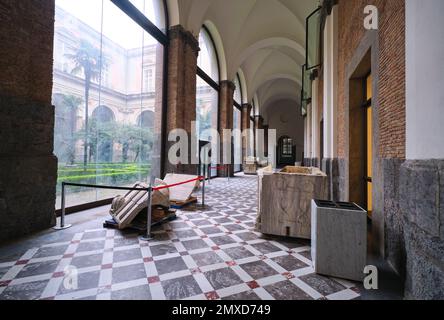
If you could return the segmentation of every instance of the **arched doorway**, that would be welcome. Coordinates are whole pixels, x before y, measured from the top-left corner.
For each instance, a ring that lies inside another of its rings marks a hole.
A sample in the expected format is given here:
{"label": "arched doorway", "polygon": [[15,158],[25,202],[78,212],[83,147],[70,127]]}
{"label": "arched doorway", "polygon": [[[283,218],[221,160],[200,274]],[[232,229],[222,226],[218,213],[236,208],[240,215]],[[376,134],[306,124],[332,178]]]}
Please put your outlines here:
{"label": "arched doorway", "polygon": [[277,156],[278,154],[278,166],[294,165],[296,161],[296,149],[294,145],[294,142],[292,138],[288,136],[283,136],[279,138],[278,145]]}
{"label": "arched doorway", "polygon": [[115,117],[113,111],[109,107],[105,106],[99,106],[93,111],[91,119],[92,119],[91,127],[92,127],[91,133],[90,148],[90,157],[94,159],[96,163],[105,163],[112,162],[113,156],[113,138],[114,130],[113,125],[115,121]]}

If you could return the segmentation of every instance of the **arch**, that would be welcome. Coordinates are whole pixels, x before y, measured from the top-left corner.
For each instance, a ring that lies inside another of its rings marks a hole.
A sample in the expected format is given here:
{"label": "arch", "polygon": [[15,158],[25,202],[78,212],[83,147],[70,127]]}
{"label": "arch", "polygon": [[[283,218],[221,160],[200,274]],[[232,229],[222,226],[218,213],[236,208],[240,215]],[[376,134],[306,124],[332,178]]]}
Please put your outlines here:
{"label": "arch", "polygon": [[266,102],[261,106],[261,110],[263,114],[267,114],[267,113],[274,104],[279,102],[282,101],[291,101],[295,103],[295,108],[299,108],[300,104],[300,99],[293,95],[287,94],[280,94],[282,95],[277,95],[270,98],[266,100]]}
{"label": "arch", "polygon": [[198,67],[206,73],[213,81],[218,82],[220,81],[220,65],[219,58],[216,46],[213,38],[209,30],[204,26],[203,26],[199,34],[199,44],[200,50],[198,58]]}
{"label": "arch", "polygon": [[272,38],[268,38],[257,42],[251,45],[242,51],[236,60],[234,67],[238,68],[251,56],[260,49],[282,47],[287,47],[293,50],[303,59],[305,59],[305,51],[304,47],[297,42],[293,40],[287,38],[279,37],[274,37]]}
{"label": "arch", "polygon": [[294,75],[288,74],[271,74],[266,77],[259,83],[258,83],[252,88],[252,92],[257,92],[260,87],[269,82],[280,79],[289,80],[295,83],[300,87],[302,87],[302,83],[300,79]]}
{"label": "arch", "polygon": [[213,41],[218,59],[219,67],[219,75],[220,81],[223,81],[228,79],[227,74],[227,65],[225,52],[223,42],[219,32],[217,28],[214,23],[208,20],[203,24],[210,34],[211,37]]}
{"label": "arch", "polygon": [[97,120],[101,123],[108,123],[113,122],[116,120],[114,112],[108,107],[104,105],[100,105],[94,109],[91,116],[92,118]]}
{"label": "arch", "polygon": [[99,133],[102,129],[106,131],[110,129],[105,127],[99,126],[101,125],[110,123],[115,122],[115,116],[113,111],[109,107],[101,105],[94,109],[92,115],[92,119],[97,120],[96,127],[97,133],[92,135],[92,140],[89,141],[95,144],[95,148],[90,149],[91,154],[94,155],[95,161],[98,163],[107,163],[112,162],[114,150],[113,151],[114,142],[112,138],[106,136],[99,138]]}
{"label": "arch", "polygon": [[243,69],[239,69],[237,74],[238,74],[239,79],[240,83],[242,98],[242,104],[248,103],[249,99],[248,100],[248,95],[247,84],[245,76],[243,71],[241,70]]}
{"label": "arch", "polygon": [[167,0],[167,8],[166,8],[168,13],[169,21],[170,26],[180,25],[180,14],[178,0]]}
{"label": "arch", "polygon": [[257,94],[258,93],[254,94],[253,101],[254,106],[255,104],[255,115],[260,115],[260,111],[261,105],[260,107],[259,100]]}
{"label": "arch", "polygon": [[153,111],[149,110],[144,110],[146,111],[141,112],[139,116],[137,118],[137,125],[143,128],[147,128],[150,129],[154,128],[155,120],[155,114]]}
{"label": "arch", "polygon": [[233,82],[235,84],[234,101],[237,103],[242,105],[243,103],[242,86],[239,78],[239,74],[236,74],[236,76]]}

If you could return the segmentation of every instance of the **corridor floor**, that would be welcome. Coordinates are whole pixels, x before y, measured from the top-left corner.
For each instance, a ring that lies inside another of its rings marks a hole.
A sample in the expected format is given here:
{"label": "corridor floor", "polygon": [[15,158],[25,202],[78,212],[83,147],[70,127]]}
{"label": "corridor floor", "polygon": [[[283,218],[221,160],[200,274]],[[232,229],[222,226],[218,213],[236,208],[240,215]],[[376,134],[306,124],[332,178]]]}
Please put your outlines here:
{"label": "corridor floor", "polygon": [[178,211],[178,219],[155,229],[154,240],[148,243],[141,241],[137,234],[123,233],[119,231],[102,229],[101,225],[107,217],[107,207],[88,213],[68,216],[68,221],[75,224],[74,228],[58,232],[48,231],[0,249],[0,300],[11,299],[96,299],[100,300],[119,299],[206,299],[251,300],[255,299],[274,300],[288,299],[292,300],[311,299],[347,300],[360,298],[360,290],[355,283],[316,275],[312,267],[309,242],[267,237],[253,231],[257,212],[257,177],[240,176],[233,179],[214,179],[207,188],[206,197],[207,208],[191,207],[184,211]]}

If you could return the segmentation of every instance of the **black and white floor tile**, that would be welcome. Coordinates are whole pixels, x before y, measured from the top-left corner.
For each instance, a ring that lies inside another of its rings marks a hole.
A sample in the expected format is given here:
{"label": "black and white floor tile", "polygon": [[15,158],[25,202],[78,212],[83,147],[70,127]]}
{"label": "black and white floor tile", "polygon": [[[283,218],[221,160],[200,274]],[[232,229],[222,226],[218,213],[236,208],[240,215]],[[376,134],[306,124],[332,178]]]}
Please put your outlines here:
{"label": "black and white floor tile", "polygon": [[154,240],[145,243],[136,235],[113,230],[98,229],[75,233],[70,241],[51,243],[27,250],[18,260],[0,263],[0,300],[13,299],[32,299],[69,300],[73,299],[116,300],[128,299],[162,300],[167,299],[248,300],[299,299],[342,300],[359,299],[360,294],[355,283],[316,275],[312,267],[309,242],[267,237],[254,231],[257,208],[257,178],[243,176],[232,179],[217,179],[207,185],[206,208],[190,207],[178,213],[178,219],[155,229],[153,233]]}

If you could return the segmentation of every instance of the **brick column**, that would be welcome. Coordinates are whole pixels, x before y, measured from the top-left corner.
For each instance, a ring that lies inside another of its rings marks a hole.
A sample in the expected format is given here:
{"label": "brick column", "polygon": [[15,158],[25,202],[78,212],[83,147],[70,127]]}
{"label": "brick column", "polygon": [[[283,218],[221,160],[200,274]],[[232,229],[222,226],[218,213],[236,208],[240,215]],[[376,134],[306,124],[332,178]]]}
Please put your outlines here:
{"label": "brick column", "polygon": [[[252,108],[252,104],[243,104],[242,107],[242,119],[241,123],[242,127],[242,132],[244,133],[248,130],[250,129],[250,116]],[[242,141],[242,155],[243,163],[245,163],[245,159],[247,156],[248,152],[247,148],[248,144],[248,137],[244,135],[243,134]]]}
{"label": "brick column", "polygon": [[[167,134],[166,148],[164,152],[165,173],[174,172],[178,173],[197,174],[197,165],[191,165],[191,138],[192,128],[191,123],[196,120],[196,84],[197,60],[199,49],[199,44],[195,37],[181,26],[175,26],[170,29],[169,36],[168,69],[168,84],[166,136]],[[174,129],[183,129],[189,134],[189,151],[188,160],[189,164],[184,164],[176,166],[171,164],[168,158],[168,153],[170,148],[175,142],[168,142],[168,134]]]}
{"label": "brick column", "polygon": [[0,242],[51,227],[55,224],[55,210],[57,167],[57,159],[53,154],[54,122],[54,107],[51,103],[52,90],[54,19],[54,1],[24,1],[2,0],[0,7],[0,20],[2,24],[0,35],[2,42],[0,53],[0,130],[0,223],[1,227]]}
{"label": "brick column", "polygon": [[[220,163],[224,166],[229,160],[229,168],[228,172],[230,176],[234,176],[234,169],[233,162],[234,158],[233,154],[232,139],[231,131],[233,128],[233,114],[234,96],[235,86],[233,82],[229,81],[220,81],[219,108],[219,131],[221,139],[221,143],[220,156],[221,154]],[[224,141],[228,141],[226,142],[229,143],[231,150],[231,154],[230,159],[225,159],[225,150],[223,149]],[[218,170],[218,176],[223,177],[227,176],[227,170]],[[230,134],[224,135],[224,129],[230,129]]]}

